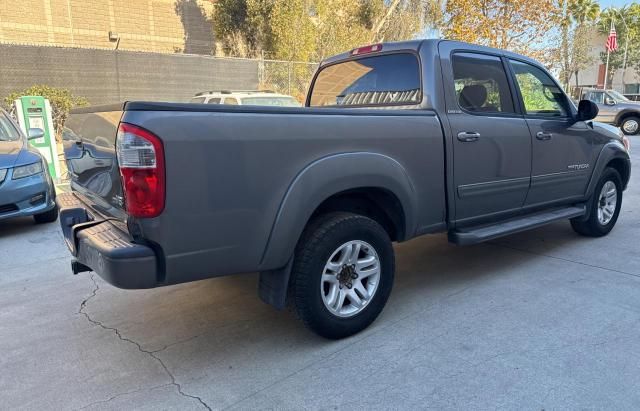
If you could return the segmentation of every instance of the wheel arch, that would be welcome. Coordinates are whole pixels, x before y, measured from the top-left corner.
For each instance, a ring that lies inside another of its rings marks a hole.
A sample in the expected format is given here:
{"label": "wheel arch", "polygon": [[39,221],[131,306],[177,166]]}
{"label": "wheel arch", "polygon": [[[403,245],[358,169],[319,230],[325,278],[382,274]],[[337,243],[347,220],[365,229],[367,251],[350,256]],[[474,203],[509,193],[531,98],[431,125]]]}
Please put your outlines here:
{"label": "wheel arch", "polygon": [[621,158],[617,157],[612,159],[607,163],[606,167],[610,167],[616,169],[622,178],[623,188],[625,190],[630,179],[630,162]]}
{"label": "wheel arch", "polygon": [[625,189],[630,177],[630,157],[623,144],[623,143],[617,140],[611,140],[603,146],[594,165],[590,181],[587,187],[586,194],[587,198],[591,197],[603,171],[608,166],[618,167],[621,169],[615,168],[621,173]]}
{"label": "wheel arch", "polygon": [[617,127],[621,127],[624,120],[628,118],[629,117],[633,117],[640,118],[640,112],[636,110],[631,109],[627,109],[618,113],[616,116],[615,124]]}
{"label": "wheel arch", "polygon": [[415,189],[404,167],[395,160],[382,154],[365,152],[356,152],[334,155],[317,160],[301,171],[291,184],[281,203],[262,257],[261,266],[267,269],[284,266],[291,257],[302,232],[309,221],[320,212],[339,211],[361,212],[379,221],[396,241],[401,241],[412,236],[415,230]]}

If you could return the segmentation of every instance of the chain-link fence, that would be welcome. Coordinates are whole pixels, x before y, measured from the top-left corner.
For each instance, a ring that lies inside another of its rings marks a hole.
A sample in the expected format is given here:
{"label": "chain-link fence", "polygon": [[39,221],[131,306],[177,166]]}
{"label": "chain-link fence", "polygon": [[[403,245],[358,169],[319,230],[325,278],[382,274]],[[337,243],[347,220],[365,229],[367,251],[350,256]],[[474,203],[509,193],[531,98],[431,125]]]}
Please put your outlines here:
{"label": "chain-link fence", "polygon": [[272,90],[281,93],[291,95],[301,102],[303,102],[313,75],[319,65],[317,63],[295,62],[276,60],[259,60],[258,65],[258,71],[259,85],[261,89]]}

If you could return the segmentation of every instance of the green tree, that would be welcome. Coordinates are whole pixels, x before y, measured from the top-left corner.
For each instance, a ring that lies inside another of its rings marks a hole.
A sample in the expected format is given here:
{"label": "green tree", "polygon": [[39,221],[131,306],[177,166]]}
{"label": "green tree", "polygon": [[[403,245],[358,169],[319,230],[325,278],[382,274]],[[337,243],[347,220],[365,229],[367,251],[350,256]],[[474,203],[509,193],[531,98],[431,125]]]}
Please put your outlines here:
{"label": "green tree", "polygon": [[577,87],[579,82],[578,76],[580,71],[586,68],[593,63],[593,58],[590,52],[591,46],[590,40],[594,31],[594,24],[600,13],[600,8],[598,4],[592,0],[569,0],[567,4],[565,16],[563,20],[563,28],[566,28],[568,36],[567,42],[562,44],[563,50],[563,58],[562,75],[565,87],[568,86],[570,77],[573,75],[575,82]]}
{"label": "green tree", "polygon": [[238,56],[265,55],[270,58],[292,60],[315,61],[336,53],[369,43],[401,40],[413,38],[438,19],[441,14],[441,0],[219,0],[216,4],[213,21],[215,33],[223,53]]}
{"label": "green tree", "polygon": [[[640,70],[640,4],[635,3],[618,9],[613,7],[609,7],[601,12],[597,27],[599,32],[605,36],[609,34],[611,23],[615,26],[618,42],[618,50],[609,54],[609,71],[607,80],[607,84],[610,84],[616,72],[621,69],[625,68],[634,67],[636,71]],[[600,54],[602,63],[606,65],[607,57],[607,52],[603,50]],[[625,63],[625,47],[628,41],[628,50]]]}
{"label": "green tree", "polygon": [[547,52],[546,48],[540,47],[549,37],[549,33],[558,25],[562,9],[555,0],[447,0],[445,8],[445,37],[514,51],[544,60]]}
{"label": "green tree", "polygon": [[600,7],[598,3],[592,0],[573,0],[569,2],[568,7],[570,14],[571,18],[579,25],[595,21],[598,17],[600,13]]}
{"label": "green tree", "polygon": [[68,89],[52,87],[45,85],[34,85],[24,90],[13,92],[4,98],[4,103],[7,109],[10,109],[16,99],[22,96],[42,96],[50,101],[52,112],[52,118],[57,140],[59,140],[66,120],[71,109],[75,107],[85,106],[90,103],[83,97],[74,96]]}

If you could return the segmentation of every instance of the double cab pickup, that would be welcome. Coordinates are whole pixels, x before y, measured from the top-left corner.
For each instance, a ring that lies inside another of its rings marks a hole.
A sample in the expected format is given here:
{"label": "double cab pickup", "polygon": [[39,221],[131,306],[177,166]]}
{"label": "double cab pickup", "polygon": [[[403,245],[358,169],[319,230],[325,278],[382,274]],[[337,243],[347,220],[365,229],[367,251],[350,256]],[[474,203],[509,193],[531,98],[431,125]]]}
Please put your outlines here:
{"label": "double cab pickup", "polygon": [[279,309],[291,304],[303,322],[313,331],[327,338],[342,338],[363,330],[379,316],[392,290],[395,268],[393,243],[428,234],[447,233],[449,241],[461,245],[474,244],[566,219],[578,234],[595,237],[607,235],[616,223],[630,174],[628,141],[616,127],[592,121],[599,112],[594,102],[583,100],[576,107],[548,71],[539,62],[510,52],[447,40],[423,40],[373,45],[356,49],[323,61],[312,80],[304,107],[271,107],[139,102],[74,110],[64,131],[64,149],[73,191],[58,197],[62,230],[72,256],[73,272],[94,271],[113,286],[128,289],[152,288],[245,272],[259,272],[259,297]]}

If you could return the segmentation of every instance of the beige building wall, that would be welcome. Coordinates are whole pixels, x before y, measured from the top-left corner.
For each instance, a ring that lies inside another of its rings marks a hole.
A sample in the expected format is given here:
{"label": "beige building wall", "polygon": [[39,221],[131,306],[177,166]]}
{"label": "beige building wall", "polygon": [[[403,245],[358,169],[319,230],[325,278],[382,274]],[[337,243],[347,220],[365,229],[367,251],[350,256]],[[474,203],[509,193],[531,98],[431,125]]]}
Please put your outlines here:
{"label": "beige building wall", "polygon": [[[606,35],[595,32],[591,39],[591,44],[590,55],[592,59],[592,64],[585,69],[579,72],[578,79],[578,84],[582,87],[589,87],[602,86],[604,82],[604,64],[601,59],[600,53],[605,51]],[[624,80],[623,77],[623,69],[618,69],[615,73],[611,82],[607,86],[610,88],[626,93],[635,94],[640,90],[640,72],[636,71],[630,64],[624,72]],[[624,39],[618,38],[618,52],[623,54],[625,43]],[[575,77],[572,75],[570,82],[571,86],[575,84]],[[603,73],[599,76],[601,69]],[[632,48],[631,43],[628,48]]]}
{"label": "beige building wall", "polygon": [[0,44],[20,44],[111,49],[116,48],[116,42],[109,39],[109,32],[118,33],[120,40],[118,49],[125,50],[172,53],[213,54],[214,44],[211,17],[214,0],[0,0]]}

